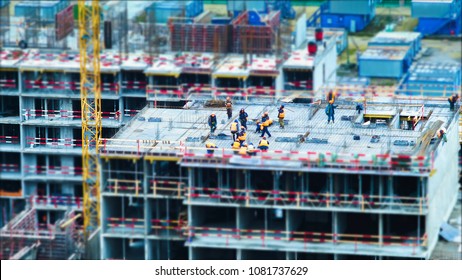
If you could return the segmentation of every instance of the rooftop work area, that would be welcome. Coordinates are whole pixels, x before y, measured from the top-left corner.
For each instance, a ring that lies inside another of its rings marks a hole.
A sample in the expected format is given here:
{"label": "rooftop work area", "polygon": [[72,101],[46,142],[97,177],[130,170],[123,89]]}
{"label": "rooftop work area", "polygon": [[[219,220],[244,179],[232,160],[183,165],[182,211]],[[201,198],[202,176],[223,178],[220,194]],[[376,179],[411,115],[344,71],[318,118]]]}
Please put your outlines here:
{"label": "rooftop work area", "polygon": [[[149,1],[0,1],[0,259],[119,259],[190,260],[213,259],[229,260],[380,259],[431,259],[435,252],[443,259],[445,247],[456,250],[445,232],[452,232],[451,212],[460,199],[461,129],[461,47],[456,21],[461,1],[404,1],[407,7],[385,8],[380,0],[328,1],[311,6],[312,1],[266,0],[258,1],[231,0]],[[437,18],[429,17],[428,11],[436,7]],[[409,27],[412,9],[417,20]],[[444,237],[449,246],[440,246]]]}

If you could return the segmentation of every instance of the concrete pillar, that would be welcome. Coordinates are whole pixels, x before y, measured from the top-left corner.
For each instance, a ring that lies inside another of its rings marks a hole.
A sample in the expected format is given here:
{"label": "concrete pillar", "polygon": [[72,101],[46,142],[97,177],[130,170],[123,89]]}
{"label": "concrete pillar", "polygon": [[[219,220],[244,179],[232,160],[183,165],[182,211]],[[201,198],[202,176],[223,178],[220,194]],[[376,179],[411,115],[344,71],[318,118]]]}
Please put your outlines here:
{"label": "concrete pillar", "polygon": [[378,214],[379,219],[378,224],[379,227],[378,231],[379,239],[379,246],[382,247],[383,245],[383,214]]}

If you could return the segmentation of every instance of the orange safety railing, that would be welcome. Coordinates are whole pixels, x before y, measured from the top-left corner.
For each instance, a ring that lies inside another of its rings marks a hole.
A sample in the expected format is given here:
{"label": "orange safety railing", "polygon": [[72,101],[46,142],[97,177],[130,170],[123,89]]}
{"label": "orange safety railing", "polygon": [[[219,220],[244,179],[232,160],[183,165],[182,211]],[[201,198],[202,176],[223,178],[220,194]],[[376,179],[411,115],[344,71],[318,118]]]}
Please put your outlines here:
{"label": "orange safety railing", "polygon": [[184,194],[184,182],[177,181],[173,180],[150,180],[151,187],[153,196],[160,195],[164,195],[175,196],[179,198],[182,198]]}
{"label": "orange safety railing", "polygon": [[150,234],[162,236],[165,235],[180,237],[185,238],[184,233],[187,228],[187,224],[185,224],[185,221],[178,220],[156,219],[151,219],[152,227],[151,225],[151,230]]}
{"label": "orange safety railing", "polygon": [[136,180],[118,179],[114,179],[110,178],[112,179],[107,179],[107,185],[106,187],[107,191],[115,194],[122,193],[126,193],[138,195],[143,192],[142,184],[142,180]]}

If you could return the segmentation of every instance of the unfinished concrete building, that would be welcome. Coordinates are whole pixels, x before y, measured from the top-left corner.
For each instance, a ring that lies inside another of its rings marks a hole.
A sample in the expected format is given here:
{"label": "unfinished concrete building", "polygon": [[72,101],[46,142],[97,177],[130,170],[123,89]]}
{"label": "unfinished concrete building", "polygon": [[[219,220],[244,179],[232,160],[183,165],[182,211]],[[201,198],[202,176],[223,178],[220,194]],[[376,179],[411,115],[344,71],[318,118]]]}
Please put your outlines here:
{"label": "unfinished concrete building", "polygon": [[[386,99],[379,99],[367,104],[366,112],[355,113],[354,103],[344,99],[338,100],[336,124],[327,124],[324,109],[325,105],[288,104],[287,124],[284,130],[271,126],[270,151],[249,155],[240,155],[231,150],[232,139],[229,132],[229,125],[237,116],[237,110],[229,121],[224,109],[211,108],[198,101],[190,109],[146,108],[111,139],[104,139],[100,152],[102,168],[102,210],[101,259],[108,259],[351,259],[427,259],[436,245],[440,223],[448,217],[456,201],[458,186],[458,114],[448,109],[445,103]],[[249,115],[249,130],[247,142],[257,145],[260,137],[253,133],[254,122],[267,110],[272,118],[277,115],[277,105],[255,100],[251,106],[247,103],[237,104],[238,108],[244,107]],[[206,117],[215,112],[219,124],[215,135],[210,135]],[[205,141],[212,141],[218,146],[213,155],[207,155]],[[447,141],[440,139],[435,134],[441,127],[446,130]],[[418,120],[412,130],[406,126],[408,117]]]}

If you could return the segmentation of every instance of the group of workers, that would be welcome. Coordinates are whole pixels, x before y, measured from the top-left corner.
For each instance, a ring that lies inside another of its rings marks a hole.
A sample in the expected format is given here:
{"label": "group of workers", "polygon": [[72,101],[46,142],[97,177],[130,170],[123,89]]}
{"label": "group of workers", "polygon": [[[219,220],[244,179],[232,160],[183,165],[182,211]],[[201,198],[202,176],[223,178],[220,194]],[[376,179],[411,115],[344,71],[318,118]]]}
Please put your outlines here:
{"label": "group of workers", "polygon": [[[247,144],[247,128],[248,115],[243,107],[239,112],[238,118],[231,123],[230,130],[233,140],[231,147],[234,150],[236,154],[247,155],[256,155],[256,150],[253,143]],[[269,128],[273,123],[272,118],[271,120],[267,111],[262,116],[260,121],[256,121],[256,128],[255,133],[261,133],[261,139],[256,149],[263,151],[267,151],[269,148],[269,142],[265,136],[271,137],[271,133],[269,132]],[[335,110],[338,106],[334,104],[336,95],[331,90],[327,95],[327,105],[325,111],[328,118],[328,125],[330,121],[335,122]],[[284,105],[281,105],[278,110],[279,127],[284,130],[285,124],[284,120],[285,116],[285,109]],[[209,117],[208,122],[211,134],[213,134],[217,127],[217,119],[215,114],[211,114]],[[228,97],[225,102],[228,119],[232,119],[232,103],[230,98]],[[453,111],[459,97],[458,95],[454,95],[447,99],[450,105],[450,110]],[[206,142],[207,154],[213,154],[213,152],[217,147],[213,142]],[[446,138],[445,131],[438,131],[438,137],[443,139],[443,141],[447,141]],[[364,108],[361,104],[357,104],[356,110],[359,115]]]}

